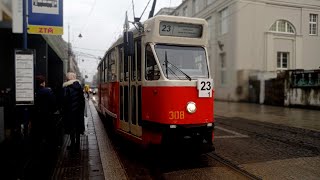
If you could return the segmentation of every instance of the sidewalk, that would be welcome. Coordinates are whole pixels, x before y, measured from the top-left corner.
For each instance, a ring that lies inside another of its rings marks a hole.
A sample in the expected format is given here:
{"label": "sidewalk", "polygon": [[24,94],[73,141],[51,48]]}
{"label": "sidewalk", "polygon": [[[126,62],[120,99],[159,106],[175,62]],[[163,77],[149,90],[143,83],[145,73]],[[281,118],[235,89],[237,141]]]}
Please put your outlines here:
{"label": "sidewalk", "polygon": [[68,136],[65,136],[65,140],[58,160],[55,169],[52,179],[102,179],[126,179],[125,171],[122,167],[120,162],[105,131],[104,127],[94,106],[91,101],[86,101],[87,109],[87,117],[85,120],[86,130],[85,134],[81,136],[81,150],[79,154],[75,156],[70,156],[66,146],[70,144],[70,140]]}
{"label": "sidewalk", "polygon": [[320,131],[320,111],[316,110],[301,109],[295,108],[291,108],[275,106],[262,105],[258,104],[246,103],[224,102],[220,101],[215,101],[214,113],[216,117],[226,117],[230,118],[235,117],[258,121],[284,125],[288,126],[293,127],[312,130],[316,131]]}

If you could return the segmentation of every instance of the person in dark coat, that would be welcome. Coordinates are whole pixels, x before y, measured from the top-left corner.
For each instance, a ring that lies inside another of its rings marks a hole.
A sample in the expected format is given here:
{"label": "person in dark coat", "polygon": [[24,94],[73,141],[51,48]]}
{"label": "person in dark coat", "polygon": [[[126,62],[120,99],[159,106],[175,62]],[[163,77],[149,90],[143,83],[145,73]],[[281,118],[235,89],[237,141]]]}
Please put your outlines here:
{"label": "person in dark coat", "polygon": [[54,94],[51,88],[46,87],[45,77],[40,75],[41,76],[36,76],[35,81],[36,86],[35,95],[35,101],[32,113],[31,126],[32,153],[32,158],[28,167],[30,168],[26,175],[27,179],[33,179],[38,178],[43,179],[47,179],[47,174],[49,174],[50,168],[50,164],[53,160],[55,149],[55,142],[54,138],[55,130],[55,121],[54,114],[57,110],[56,105],[56,99]]}
{"label": "person in dark coat", "polygon": [[67,72],[67,79],[68,81],[63,84],[63,113],[66,133],[70,135],[71,143],[71,152],[76,152],[80,150],[80,134],[83,134],[85,129],[84,122],[84,115],[85,101],[82,87],[80,84],[79,80],[76,79],[76,74],[74,73],[69,72],[68,74]]}
{"label": "person in dark coat", "polygon": [[31,132],[33,135],[33,139],[38,143],[46,142],[48,144],[52,140],[54,131],[55,124],[54,123],[54,114],[57,110],[56,105],[56,99],[54,94],[50,87],[46,87],[45,77],[43,76],[36,76],[36,81],[35,102],[35,115],[33,120],[31,123],[32,129],[31,127]]}

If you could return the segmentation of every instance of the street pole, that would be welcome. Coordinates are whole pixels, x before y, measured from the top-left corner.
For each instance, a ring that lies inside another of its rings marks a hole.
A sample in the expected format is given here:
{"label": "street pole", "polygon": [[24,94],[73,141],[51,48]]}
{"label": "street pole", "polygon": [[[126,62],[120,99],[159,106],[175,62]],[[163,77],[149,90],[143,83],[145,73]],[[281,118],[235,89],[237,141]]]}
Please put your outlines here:
{"label": "street pole", "polygon": [[71,64],[70,59],[70,24],[68,24],[68,72],[70,72],[70,67],[71,69],[70,65],[71,67],[70,62]]}
{"label": "street pole", "polygon": [[28,31],[27,26],[27,4],[28,0],[23,0],[23,49],[27,49],[28,48],[27,45],[27,29]]}

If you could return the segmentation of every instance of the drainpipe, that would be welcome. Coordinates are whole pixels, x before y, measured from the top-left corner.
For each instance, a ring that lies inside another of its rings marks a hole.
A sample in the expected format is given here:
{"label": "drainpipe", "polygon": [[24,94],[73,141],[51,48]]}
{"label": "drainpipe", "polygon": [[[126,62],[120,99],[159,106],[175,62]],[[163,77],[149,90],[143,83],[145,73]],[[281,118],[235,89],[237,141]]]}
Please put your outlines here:
{"label": "drainpipe", "polygon": [[260,104],[264,104],[265,98],[265,79],[263,74],[259,74],[260,84],[260,91],[259,102]]}

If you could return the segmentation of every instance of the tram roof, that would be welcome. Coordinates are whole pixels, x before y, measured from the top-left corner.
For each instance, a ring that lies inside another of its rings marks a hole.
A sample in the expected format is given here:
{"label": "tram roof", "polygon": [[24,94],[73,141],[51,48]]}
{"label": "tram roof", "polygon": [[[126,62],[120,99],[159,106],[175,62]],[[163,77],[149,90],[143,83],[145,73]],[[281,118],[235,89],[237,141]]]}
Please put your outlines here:
{"label": "tram roof", "polygon": [[[186,23],[193,24],[197,24],[202,25],[204,26],[203,30],[203,34],[201,38],[198,39],[206,39],[206,34],[207,28],[207,24],[206,20],[199,18],[186,17],[180,16],[163,15],[159,15],[148,19],[142,23],[142,25],[144,28],[144,32],[140,33],[135,26],[128,31],[132,31],[134,35],[134,39],[135,38],[142,35],[146,35],[146,31],[149,31],[148,27],[157,24],[159,25],[161,21],[172,22]],[[104,56],[103,60],[104,59],[108,51],[109,51],[115,47],[123,43],[123,35],[121,35],[108,49],[105,53]],[[153,32],[158,31],[157,27],[156,30],[150,30]],[[149,35],[152,36],[154,36],[154,34]],[[171,38],[173,37],[168,37]],[[100,65],[101,61],[99,64]]]}

